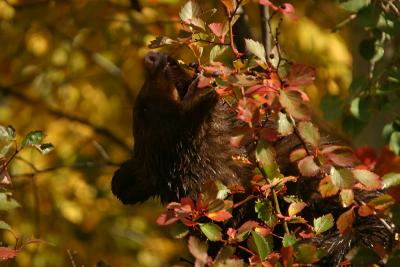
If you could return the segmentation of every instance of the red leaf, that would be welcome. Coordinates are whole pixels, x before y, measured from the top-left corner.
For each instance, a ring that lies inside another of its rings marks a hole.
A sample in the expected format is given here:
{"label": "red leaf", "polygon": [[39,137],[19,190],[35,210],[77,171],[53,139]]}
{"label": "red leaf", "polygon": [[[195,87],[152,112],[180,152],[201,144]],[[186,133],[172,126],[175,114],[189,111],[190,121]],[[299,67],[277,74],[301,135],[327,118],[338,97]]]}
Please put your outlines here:
{"label": "red leaf", "polygon": [[354,153],[357,158],[366,166],[370,169],[374,169],[376,163],[377,157],[376,152],[371,148],[367,146],[366,146],[356,149]]}
{"label": "red leaf", "polygon": [[325,157],[332,162],[335,166],[344,167],[351,167],[353,166],[357,163],[358,159],[351,153],[324,153]]}
{"label": "red leaf", "polygon": [[361,205],[358,210],[358,214],[363,217],[366,217],[374,214],[374,209],[365,204],[363,205]]}
{"label": "red leaf", "polygon": [[259,4],[266,6],[268,6],[274,10],[275,11],[279,10],[280,9],[269,1],[267,0],[259,0]]}
{"label": "red leaf", "polygon": [[207,217],[214,221],[221,222],[225,221],[231,218],[232,218],[232,214],[229,212],[225,210],[221,210],[219,211],[213,212],[209,212],[205,214]]}
{"label": "red leaf", "polygon": [[340,215],[336,222],[337,228],[342,235],[352,228],[352,225],[354,221],[354,213],[353,211],[354,207],[352,207],[352,208],[345,212]]}
{"label": "red leaf", "polygon": [[169,225],[174,223],[178,221],[179,219],[176,215],[174,211],[170,210],[168,210],[164,212],[157,218],[156,223],[159,225]]}
{"label": "red leaf", "polygon": [[224,25],[221,23],[212,23],[208,25],[208,26],[211,30],[218,38],[221,43],[224,43],[225,35],[224,37],[223,31]]}
{"label": "red leaf", "polygon": [[260,132],[260,137],[262,140],[266,140],[270,142],[275,142],[278,138],[278,134],[276,130],[269,128],[262,128]]}
{"label": "red leaf", "polygon": [[214,78],[207,77],[203,76],[200,76],[197,86],[197,87],[201,89],[201,88],[205,88],[210,87],[212,83],[214,80]]}
{"label": "red leaf", "polygon": [[18,252],[17,250],[6,247],[0,247],[0,260],[4,260],[11,259],[17,256]]}
{"label": "red leaf", "polygon": [[281,250],[281,254],[283,265],[285,267],[292,266],[293,259],[294,253],[293,245],[288,247],[282,247]]}
{"label": "red leaf", "polygon": [[251,125],[256,112],[258,109],[256,104],[255,101],[249,98],[247,99],[240,99],[238,103],[238,119],[239,119],[250,124]]}
{"label": "red leaf", "polygon": [[279,10],[280,10],[280,12],[287,16],[289,19],[294,20],[298,20],[299,17],[296,12],[293,6],[294,5],[292,5],[288,3],[283,3],[285,4],[282,4]]}
{"label": "red leaf", "polygon": [[220,96],[227,96],[232,94],[232,88],[230,87],[219,86],[216,90],[216,93]]}
{"label": "red leaf", "polygon": [[295,86],[293,87],[300,86],[309,85],[313,84],[314,81],[316,76],[316,71],[313,67],[301,64],[293,64],[289,70],[289,73],[287,79],[287,84],[290,86]]}

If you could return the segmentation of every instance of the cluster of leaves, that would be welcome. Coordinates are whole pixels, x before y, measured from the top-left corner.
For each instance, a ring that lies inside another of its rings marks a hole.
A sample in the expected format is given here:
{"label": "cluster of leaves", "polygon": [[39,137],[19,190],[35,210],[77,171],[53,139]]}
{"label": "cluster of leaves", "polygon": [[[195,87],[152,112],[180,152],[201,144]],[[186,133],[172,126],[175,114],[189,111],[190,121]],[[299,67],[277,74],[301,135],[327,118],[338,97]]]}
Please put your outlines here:
{"label": "cluster of leaves", "polygon": [[[0,212],[4,213],[20,207],[22,206],[12,197],[12,192],[8,189],[12,183],[11,177],[8,171],[8,166],[17,156],[22,150],[32,147],[38,150],[43,154],[46,154],[53,150],[53,145],[49,143],[42,143],[46,135],[41,131],[33,131],[28,133],[23,139],[20,145],[18,145],[14,128],[10,126],[4,126],[0,125]],[[0,221],[0,230],[5,230],[10,232],[15,239],[15,243],[14,247],[9,247],[4,244],[0,247],[0,262],[11,259],[17,256],[20,251],[26,246],[30,244],[41,242],[41,240],[29,238],[19,237],[15,234],[15,232],[9,224],[1,220]]]}
{"label": "cluster of leaves", "polygon": [[[161,225],[179,223],[184,229],[176,236],[181,237],[190,234],[189,249],[195,259],[195,266],[242,266],[247,262],[252,266],[291,266],[295,263],[310,264],[318,261],[325,253],[306,240],[331,231],[335,227],[340,234],[346,233],[352,229],[356,216],[374,216],[386,212],[395,201],[390,195],[384,194],[365,203],[360,203],[355,200],[355,190],[372,191],[395,185],[399,182],[399,174],[393,173],[381,178],[367,166],[360,164],[350,147],[325,143],[319,129],[311,120],[311,116],[307,106],[308,98],[301,88],[313,83],[316,73],[313,67],[287,61],[280,56],[279,44],[273,49],[278,52],[268,55],[262,43],[249,39],[245,40],[248,51],[255,56],[245,60],[236,49],[233,40],[232,26],[237,20],[236,10],[248,1],[220,0],[225,8],[227,21],[223,23],[215,22],[207,24],[202,18],[212,11],[203,11],[193,0],[186,3],[180,12],[183,28],[178,38],[174,40],[167,37],[159,37],[149,46],[155,48],[167,45],[179,45],[189,47],[197,60],[198,83],[199,90],[212,88],[236,111],[238,119],[246,123],[246,127],[239,133],[231,138],[231,146],[242,146],[255,143],[255,163],[248,159],[240,159],[255,166],[252,181],[252,194],[241,201],[235,203],[236,197],[241,192],[240,187],[228,188],[218,183],[208,186],[209,190],[200,194],[195,204],[191,198],[183,198],[180,203],[170,203],[157,222]],[[301,179],[319,179],[319,185],[316,191],[323,198],[336,197],[345,209],[336,219],[332,212],[312,219],[302,217],[302,211],[309,204],[299,196],[286,194],[288,184],[293,183]],[[298,166],[299,177],[285,175],[281,172],[274,143],[289,136],[295,136],[303,145],[290,152],[290,161]],[[277,6],[270,2],[260,0],[259,4],[269,6],[274,12],[293,18],[297,16],[292,5],[288,4]],[[232,214],[244,207],[254,207],[256,218],[238,224]],[[225,64],[216,60],[224,51],[229,49],[236,58],[233,62]],[[362,249],[348,256],[356,262],[366,252]],[[208,62],[204,62],[203,52],[205,47],[211,47]],[[208,240],[216,254],[210,256],[204,239]]]}
{"label": "cluster of leaves", "polygon": [[[400,5],[398,1],[347,0],[340,4],[342,8],[351,13],[348,19],[339,24],[338,28],[342,27],[348,22],[353,21],[365,30],[367,38],[361,41],[359,45],[359,52],[362,58],[369,62],[369,72],[362,76],[354,78],[349,90],[350,97],[348,101],[349,110],[348,114],[344,116],[343,123],[345,129],[354,134],[359,133],[364,126],[369,122],[371,116],[375,111],[388,110],[394,109],[396,113],[400,112],[396,106],[399,101],[400,93],[400,60],[399,56],[400,30]],[[400,156],[400,118],[396,117],[385,125],[383,129],[383,135],[393,151]],[[325,102],[340,104],[337,98],[332,96],[331,99],[325,99]]]}

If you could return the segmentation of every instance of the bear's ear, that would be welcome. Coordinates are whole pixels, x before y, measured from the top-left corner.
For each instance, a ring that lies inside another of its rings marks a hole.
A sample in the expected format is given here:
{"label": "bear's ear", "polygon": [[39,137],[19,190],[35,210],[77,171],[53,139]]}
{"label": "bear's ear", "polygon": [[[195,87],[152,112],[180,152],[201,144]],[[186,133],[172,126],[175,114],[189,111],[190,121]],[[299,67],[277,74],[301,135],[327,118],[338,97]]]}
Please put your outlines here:
{"label": "bear's ear", "polygon": [[143,202],[152,196],[156,195],[155,188],[150,179],[144,173],[140,171],[141,167],[138,165],[134,159],[130,159],[122,164],[120,168],[114,173],[111,184],[111,189],[114,195],[124,204],[134,204],[139,202]]}

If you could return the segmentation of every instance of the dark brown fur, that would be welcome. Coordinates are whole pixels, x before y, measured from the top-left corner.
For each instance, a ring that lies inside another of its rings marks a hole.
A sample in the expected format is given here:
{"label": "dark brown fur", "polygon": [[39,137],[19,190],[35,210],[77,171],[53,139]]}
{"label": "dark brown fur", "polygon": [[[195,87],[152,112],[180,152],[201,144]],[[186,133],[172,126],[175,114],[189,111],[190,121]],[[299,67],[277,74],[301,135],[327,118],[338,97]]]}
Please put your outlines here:
{"label": "dark brown fur", "polygon": [[[221,180],[226,186],[240,184],[248,188],[252,167],[233,159],[234,156],[246,154],[245,150],[232,147],[229,142],[233,132],[242,127],[243,123],[236,119],[236,115],[229,106],[212,91],[197,89],[197,82],[179,66],[177,62],[165,54],[152,52],[146,57],[145,62],[149,75],[136,100],[134,111],[134,129],[133,134],[135,142],[133,156],[117,170],[112,180],[112,192],[125,204],[133,204],[144,201],[153,196],[159,196],[164,203],[178,200],[186,195],[196,198],[208,181]],[[353,229],[343,236],[334,228],[323,235],[309,241],[326,250],[329,255],[320,262],[319,266],[337,266],[351,247],[360,245],[371,247],[377,242],[389,247],[392,234],[377,217],[361,218],[357,216]],[[341,205],[337,197],[323,199],[317,191],[319,179],[300,177],[297,183],[288,184],[288,193],[300,196],[308,205],[302,213],[307,220],[331,213],[336,217],[346,210]],[[285,175],[299,175],[297,167],[289,162],[289,153],[302,143],[294,134],[279,140],[275,144],[278,164]],[[360,191],[356,193],[356,200],[365,202],[380,193]],[[322,142],[327,145],[337,142],[325,134]]]}

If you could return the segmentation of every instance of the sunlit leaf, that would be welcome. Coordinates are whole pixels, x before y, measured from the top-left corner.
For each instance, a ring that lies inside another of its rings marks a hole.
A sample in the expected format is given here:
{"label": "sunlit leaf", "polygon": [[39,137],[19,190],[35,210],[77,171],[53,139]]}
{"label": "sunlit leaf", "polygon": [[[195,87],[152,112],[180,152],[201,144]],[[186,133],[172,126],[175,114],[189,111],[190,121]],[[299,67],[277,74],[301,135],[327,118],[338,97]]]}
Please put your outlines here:
{"label": "sunlit leaf", "polygon": [[387,188],[389,188],[395,186],[399,186],[400,184],[400,173],[396,173],[392,172],[394,173],[389,173],[383,176],[382,178],[385,190]]}
{"label": "sunlit leaf", "polygon": [[283,238],[282,243],[283,247],[287,247],[295,245],[297,241],[295,236],[285,233],[284,237]]}
{"label": "sunlit leaf", "polygon": [[302,97],[300,93],[296,91],[291,90],[285,91],[287,90],[282,90],[281,92],[280,90],[279,101],[283,108],[284,107],[289,114],[295,118],[301,120],[307,120],[310,116],[309,110],[302,99]]}
{"label": "sunlit leaf", "polygon": [[181,20],[186,22],[191,19],[195,18],[199,16],[201,12],[200,6],[194,1],[188,1],[182,8],[179,14]]}
{"label": "sunlit leaf", "polygon": [[310,144],[315,147],[316,147],[319,145],[320,141],[320,136],[318,128],[311,122],[307,121],[301,121],[298,125],[298,129],[300,134],[304,140],[306,142]]}
{"label": "sunlit leaf", "polygon": [[222,228],[215,224],[211,223],[207,223],[203,224],[200,224],[200,228],[204,235],[211,241],[218,241],[222,240]]}
{"label": "sunlit leaf", "polygon": [[22,142],[22,147],[24,147],[32,145],[40,145],[43,140],[45,136],[45,134],[41,131],[33,131],[29,133],[25,136],[25,137]]}
{"label": "sunlit leaf", "polygon": [[342,235],[346,233],[347,231],[351,229],[354,221],[354,213],[353,208],[351,208],[345,212],[341,214],[337,220],[336,224],[337,228]]}
{"label": "sunlit leaf", "polygon": [[0,211],[6,211],[14,209],[20,207],[20,204],[16,201],[13,199],[8,197],[6,193],[0,193]]}
{"label": "sunlit leaf", "polygon": [[285,136],[286,136],[292,133],[294,129],[292,124],[288,119],[286,114],[280,112],[279,114],[279,118],[277,122],[277,130],[280,135]]}
{"label": "sunlit leaf", "polygon": [[314,226],[314,230],[316,234],[320,234],[330,229],[334,226],[334,220],[333,215],[329,213],[330,214],[327,214],[317,218],[314,218],[313,224]]}
{"label": "sunlit leaf", "polygon": [[331,176],[325,176],[320,182],[319,187],[319,191],[322,197],[329,197],[337,194],[340,189],[339,187],[335,185],[332,181]]}
{"label": "sunlit leaf", "polygon": [[371,171],[359,169],[354,169],[352,172],[355,178],[356,179],[369,189],[381,189],[382,187],[382,182],[379,176]]}
{"label": "sunlit leaf", "polygon": [[1,220],[0,221],[0,229],[5,230],[12,231],[12,229],[10,225],[5,222]]}
{"label": "sunlit leaf", "polygon": [[300,160],[299,159],[298,166],[299,170],[302,175],[308,177],[312,177],[318,175],[319,171],[320,171],[320,167],[315,163],[314,156],[308,156],[304,158]]}
{"label": "sunlit leaf", "polygon": [[43,154],[47,154],[54,150],[54,146],[50,143],[44,143],[46,144],[35,145],[35,149],[36,148]]}
{"label": "sunlit leaf", "polygon": [[265,259],[268,254],[272,251],[272,244],[271,244],[262,236],[256,232],[254,231],[251,232],[251,233],[257,248],[258,255],[260,258],[261,259]]}
{"label": "sunlit leaf", "polygon": [[354,193],[352,189],[342,189],[340,193],[340,196],[343,207],[348,207],[354,203]]}
{"label": "sunlit leaf", "polygon": [[355,181],[352,173],[349,169],[345,168],[340,169],[332,168],[331,173],[331,178],[334,185],[341,189],[351,189]]}
{"label": "sunlit leaf", "polygon": [[11,141],[15,139],[15,131],[13,127],[9,126],[5,127],[7,126],[0,125],[0,141],[4,141],[7,142]]}
{"label": "sunlit leaf", "polygon": [[209,58],[211,62],[215,60],[216,58],[220,56],[226,51],[227,47],[228,46],[220,45],[216,45],[211,49]]}
{"label": "sunlit leaf", "polygon": [[266,52],[264,46],[260,43],[251,39],[245,39],[246,46],[247,50],[253,54],[264,62],[266,62]]}
{"label": "sunlit leaf", "polygon": [[195,57],[199,60],[200,60],[203,52],[203,47],[199,46],[198,43],[192,43],[188,45],[190,46],[189,47],[192,51]]}
{"label": "sunlit leaf", "polygon": [[307,206],[306,203],[302,202],[293,202],[295,203],[291,203],[288,209],[288,212],[289,216],[293,216],[299,213],[300,212]]}
{"label": "sunlit leaf", "polygon": [[219,210],[221,211],[211,212],[206,213],[206,216],[209,218],[214,221],[221,222],[225,221],[231,218],[232,218],[232,214],[229,212],[225,210]]}

